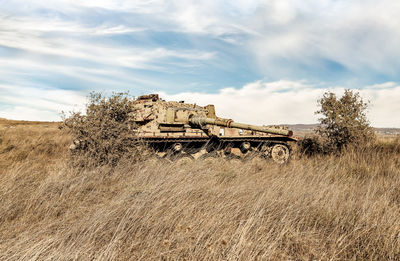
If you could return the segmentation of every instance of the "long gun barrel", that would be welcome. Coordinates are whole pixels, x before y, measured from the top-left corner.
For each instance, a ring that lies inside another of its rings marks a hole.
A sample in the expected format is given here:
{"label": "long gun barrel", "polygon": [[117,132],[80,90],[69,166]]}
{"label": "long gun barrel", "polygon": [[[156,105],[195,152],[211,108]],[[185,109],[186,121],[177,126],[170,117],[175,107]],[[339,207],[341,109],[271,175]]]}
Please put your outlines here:
{"label": "long gun barrel", "polygon": [[293,132],[289,130],[270,127],[258,126],[239,123],[237,123],[230,119],[217,118],[213,118],[203,117],[194,116],[189,119],[190,123],[197,126],[203,126],[207,124],[220,126],[225,127],[229,127],[250,130],[257,131],[267,133],[280,135],[289,136],[289,137],[293,135]]}

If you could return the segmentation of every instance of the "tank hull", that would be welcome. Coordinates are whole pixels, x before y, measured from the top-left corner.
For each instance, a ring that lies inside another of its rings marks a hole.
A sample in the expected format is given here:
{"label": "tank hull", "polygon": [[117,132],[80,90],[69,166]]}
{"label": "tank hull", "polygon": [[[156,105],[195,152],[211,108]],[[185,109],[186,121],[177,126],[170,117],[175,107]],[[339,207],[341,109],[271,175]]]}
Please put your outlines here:
{"label": "tank hull", "polygon": [[236,157],[245,158],[250,154],[256,154],[271,158],[280,163],[286,162],[290,157],[290,142],[297,142],[292,136],[293,132],[282,126],[260,126],[234,122],[233,120],[216,117],[214,105],[201,106],[180,102],[169,102],[159,99],[158,95],[153,95],[140,96],[134,103],[134,112],[131,116],[136,125],[132,129],[133,138],[151,147],[159,157],[174,158],[185,157],[200,158],[208,154],[223,157]]}

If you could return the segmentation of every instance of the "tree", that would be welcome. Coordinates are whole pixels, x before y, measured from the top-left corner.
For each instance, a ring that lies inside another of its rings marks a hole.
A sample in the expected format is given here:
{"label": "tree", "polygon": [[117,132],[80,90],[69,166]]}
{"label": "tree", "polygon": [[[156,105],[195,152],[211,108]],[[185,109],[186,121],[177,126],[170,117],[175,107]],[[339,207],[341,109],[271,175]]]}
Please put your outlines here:
{"label": "tree", "polygon": [[333,92],[326,92],[321,99],[317,100],[321,110],[316,111],[316,114],[320,114],[323,116],[319,119],[320,125],[316,131],[318,134],[327,139],[328,146],[336,150],[341,150],[348,145],[360,145],[375,139],[375,133],[368,120],[366,114],[369,102],[364,102],[359,93],[346,89],[342,97],[338,98]]}

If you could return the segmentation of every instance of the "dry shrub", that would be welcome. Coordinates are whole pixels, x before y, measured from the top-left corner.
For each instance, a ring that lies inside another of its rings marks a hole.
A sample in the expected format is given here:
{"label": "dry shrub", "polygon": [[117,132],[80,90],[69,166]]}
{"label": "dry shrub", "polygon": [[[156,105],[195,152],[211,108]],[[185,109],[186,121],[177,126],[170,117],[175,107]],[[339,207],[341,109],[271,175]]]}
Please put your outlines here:
{"label": "dry shrub", "polygon": [[110,97],[105,97],[99,93],[91,93],[90,95],[85,114],[77,113],[71,113],[69,117],[64,116],[63,125],[68,128],[74,140],[73,160],[81,166],[96,165],[104,165],[108,164],[115,165],[121,158],[126,157],[140,158],[143,155],[144,147],[139,144],[134,131],[136,127],[132,115],[134,112],[132,105],[134,99],[129,97],[127,93],[118,93],[114,94]]}
{"label": "dry shrub", "polygon": [[303,155],[310,156],[327,154],[332,151],[332,149],[326,141],[321,136],[317,135],[308,135],[301,139],[297,144],[299,148],[299,152]]}
{"label": "dry shrub", "polygon": [[347,146],[361,146],[368,142],[375,140],[375,134],[373,129],[370,125],[366,115],[366,111],[368,107],[368,103],[363,101],[359,93],[346,89],[342,97],[338,98],[333,92],[326,92],[318,102],[321,107],[315,114],[321,114],[322,116],[319,120],[321,125],[317,128],[316,133],[325,138],[327,143],[327,148],[331,147],[335,150],[340,151]]}
{"label": "dry shrub", "polygon": [[375,133],[373,129],[370,125],[366,115],[366,111],[368,107],[368,103],[363,101],[359,93],[351,90],[345,90],[343,96],[338,98],[335,93],[327,92],[318,101],[320,108],[316,113],[323,115],[319,120],[320,124],[315,131],[315,134],[304,138],[299,143],[300,150],[303,155],[332,154],[337,154],[349,147],[362,149],[366,146],[370,146],[375,143],[376,139]]}

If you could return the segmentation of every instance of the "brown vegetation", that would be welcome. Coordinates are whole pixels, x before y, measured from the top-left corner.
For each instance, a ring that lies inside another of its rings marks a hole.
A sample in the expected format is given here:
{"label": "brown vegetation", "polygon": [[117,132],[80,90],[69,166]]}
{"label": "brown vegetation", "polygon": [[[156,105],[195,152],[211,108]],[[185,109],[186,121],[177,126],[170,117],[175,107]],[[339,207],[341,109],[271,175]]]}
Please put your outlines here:
{"label": "brown vegetation", "polygon": [[145,162],[133,162],[126,158],[121,160],[116,166],[104,165],[94,168],[74,168],[69,164],[68,147],[72,139],[69,134],[53,125],[19,126],[0,125],[0,260],[253,260],[400,260],[400,254],[400,208],[400,142],[391,140],[355,150],[348,149],[339,156],[327,155],[293,159],[288,165],[280,166],[271,162],[253,161],[244,163],[221,161],[195,162],[185,165],[149,160]]}
{"label": "brown vegetation", "polygon": [[316,126],[313,134],[307,133],[299,143],[299,148],[303,155],[310,156],[324,154],[339,154],[345,149],[361,149],[372,145],[376,143],[376,135],[367,118],[366,111],[368,107],[368,103],[363,101],[359,93],[351,90],[345,90],[344,94],[338,98],[334,92],[327,92],[318,100],[319,110],[314,113],[322,115],[319,119],[320,124]]}
{"label": "brown vegetation", "polygon": [[366,111],[368,107],[368,102],[364,102],[359,93],[352,90],[347,89],[341,97],[337,97],[335,93],[331,92],[326,92],[321,99],[317,100],[320,107],[320,109],[315,113],[323,116],[319,119],[320,125],[316,128],[316,133],[320,135],[324,140],[323,147],[325,152],[335,152],[340,151],[350,145],[353,146],[363,146],[367,143],[374,141],[376,137],[374,131],[367,118]]}
{"label": "brown vegetation", "polygon": [[70,133],[74,140],[74,152],[73,156],[76,166],[82,166],[87,167],[91,166],[108,165],[106,164],[114,165],[125,156],[140,160],[143,152],[143,147],[139,145],[135,138],[135,131],[136,125],[134,121],[134,112],[132,104],[134,100],[125,93],[118,93],[114,94],[110,97],[105,97],[99,93],[90,93],[85,114],[77,113],[73,113],[63,116],[64,119],[61,127]]}

